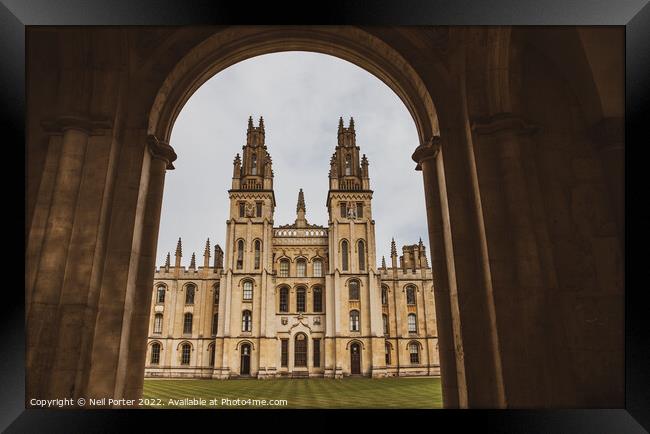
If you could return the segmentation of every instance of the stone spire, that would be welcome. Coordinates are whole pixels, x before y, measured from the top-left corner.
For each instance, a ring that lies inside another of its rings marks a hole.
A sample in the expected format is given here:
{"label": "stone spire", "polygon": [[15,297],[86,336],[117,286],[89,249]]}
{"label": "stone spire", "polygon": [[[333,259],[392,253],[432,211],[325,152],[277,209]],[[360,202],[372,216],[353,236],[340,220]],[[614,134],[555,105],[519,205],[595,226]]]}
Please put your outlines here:
{"label": "stone spire", "polygon": [[215,246],[215,255],[214,266],[215,270],[219,269],[223,269],[223,251],[220,246],[217,243]]}
{"label": "stone spire", "polygon": [[168,272],[170,267],[170,252],[168,252],[166,258],[164,267],[166,272]]}
{"label": "stone spire", "polygon": [[368,178],[369,176],[368,171],[368,167],[369,165],[368,160],[365,154],[363,154],[361,162],[362,176],[364,178]]}
{"label": "stone spire", "polygon": [[179,269],[181,265],[182,249],[182,242],[180,236],[177,243],[177,245],[175,255],[175,269]]}
{"label": "stone spire", "polygon": [[247,132],[251,132],[253,130],[254,126],[253,121],[253,117],[249,115],[248,126]]}
{"label": "stone spire", "polygon": [[391,241],[391,261],[392,267],[394,274],[397,270],[397,253],[396,244],[394,238]]}
{"label": "stone spire", "polygon": [[383,270],[384,268],[384,271],[387,267],[386,266],[385,256],[382,255],[382,259],[381,266]]}
{"label": "stone spire", "polygon": [[343,132],[344,125],[342,117],[340,117],[339,122],[338,128],[338,132],[341,133]]}
{"label": "stone spire", "polygon": [[205,269],[209,268],[209,261],[211,253],[210,250],[210,242],[209,237],[206,242],[206,244],[204,252],[204,266],[203,266]]}
{"label": "stone spire", "polygon": [[354,120],[352,116],[350,119],[349,128],[353,133],[354,131]]}
{"label": "stone spire", "polygon": [[303,228],[307,226],[307,221],[305,216],[306,212],[306,208],[304,198],[304,194],[302,188],[301,188],[298,195],[297,210],[297,217],[295,223],[296,227]]}
{"label": "stone spire", "polygon": [[259,125],[260,130],[263,134],[265,132],[264,125],[264,121],[262,116],[260,116]]}
{"label": "stone spire", "polygon": [[192,269],[196,269],[196,266],[195,253],[193,252],[191,259],[189,268]]}
{"label": "stone spire", "polygon": [[233,178],[239,178],[241,175],[241,160],[240,155],[238,152],[233,162],[234,167],[233,170]]}

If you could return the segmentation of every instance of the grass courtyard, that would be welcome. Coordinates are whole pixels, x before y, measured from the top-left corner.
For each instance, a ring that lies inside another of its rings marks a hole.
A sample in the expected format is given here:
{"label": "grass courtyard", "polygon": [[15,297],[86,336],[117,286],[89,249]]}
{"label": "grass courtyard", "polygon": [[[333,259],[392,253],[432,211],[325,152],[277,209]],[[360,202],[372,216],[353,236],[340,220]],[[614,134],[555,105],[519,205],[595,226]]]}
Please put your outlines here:
{"label": "grass courtyard", "polygon": [[[266,380],[249,379],[231,380],[145,379],[143,397],[149,408],[177,408],[181,407],[194,408],[420,408],[425,409],[442,408],[442,399],[440,378],[388,378],[384,379],[348,378],[340,380],[326,379],[288,379]],[[275,403],[261,404],[259,400],[287,400],[287,405]],[[183,400],[187,398],[204,399],[204,403]],[[221,399],[230,399],[229,403]]]}

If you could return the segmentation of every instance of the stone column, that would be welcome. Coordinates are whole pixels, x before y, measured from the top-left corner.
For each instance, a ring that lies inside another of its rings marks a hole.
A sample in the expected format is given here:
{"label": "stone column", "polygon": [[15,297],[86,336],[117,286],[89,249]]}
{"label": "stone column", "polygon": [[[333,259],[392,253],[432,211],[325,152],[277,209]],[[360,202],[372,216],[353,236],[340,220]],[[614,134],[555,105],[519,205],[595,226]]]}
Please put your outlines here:
{"label": "stone column", "polygon": [[147,338],[151,304],[151,298],[162,203],[166,170],[174,169],[173,162],[177,157],[172,147],[168,144],[150,135],[147,139],[147,149],[151,156],[151,161],[149,169],[149,182],[143,222],[140,261],[136,283],[131,332],[127,374],[119,387],[124,389],[124,397],[130,399],[136,399],[141,397],[144,377],[142,375],[146,361]]}

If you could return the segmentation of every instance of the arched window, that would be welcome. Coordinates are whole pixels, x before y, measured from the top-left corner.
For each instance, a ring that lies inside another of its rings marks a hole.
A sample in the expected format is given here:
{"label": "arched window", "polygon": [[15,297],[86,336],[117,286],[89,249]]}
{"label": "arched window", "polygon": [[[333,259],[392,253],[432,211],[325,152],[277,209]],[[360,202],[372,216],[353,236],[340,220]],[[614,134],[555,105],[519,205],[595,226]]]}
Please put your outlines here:
{"label": "arched window", "polygon": [[388,288],[384,286],[382,286],[381,291],[381,301],[384,306],[388,305]]}
{"label": "arched window", "polygon": [[236,268],[239,269],[243,269],[244,251],[244,241],[240,239],[237,243],[237,259]]}
{"label": "arched window", "polygon": [[257,175],[257,156],[254,154],[253,153],[251,160],[251,174],[253,175]]}
{"label": "arched window", "polygon": [[323,302],[322,297],[323,299],[322,289],[319,287],[314,287],[313,292],[313,311],[317,313],[323,312],[322,311]]}
{"label": "arched window", "polygon": [[152,344],[151,349],[151,356],[150,363],[153,364],[159,364],[160,356],[161,345],[157,342]]}
{"label": "arched window", "polygon": [[360,300],[359,281],[355,280],[354,280],[350,280],[348,284],[349,288],[349,300]]}
{"label": "arched window", "polygon": [[360,329],[360,324],[359,311],[353,309],[350,313],[350,330],[353,331],[359,331]]}
{"label": "arched window", "polygon": [[195,290],[196,288],[194,285],[190,284],[191,285],[187,285],[186,290],[185,304],[188,305],[193,305],[194,303]]}
{"label": "arched window", "polygon": [[417,324],[416,315],[412,313],[408,315],[408,332],[411,333],[416,333],[417,331]]}
{"label": "arched window", "polygon": [[296,269],[297,277],[306,277],[306,261],[303,259],[298,259],[296,262]]}
{"label": "arched window", "polygon": [[219,304],[220,288],[219,284],[216,284],[214,287],[214,305],[218,305]]}
{"label": "arched window", "polygon": [[218,327],[218,313],[214,313],[213,315],[212,328],[212,335],[215,336],[217,335]]}
{"label": "arched window", "polygon": [[288,312],[289,300],[289,290],[287,287],[283,287],[280,289],[279,298],[279,311],[282,312]]}
{"label": "arched window", "polygon": [[364,242],[360,240],[357,246],[358,252],[359,270],[365,270],[366,266],[365,253],[365,246]]}
{"label": "arched window", "polygon": [[296,291],[296,308],[297,312],[305,312],[306,298],[306,292],[304,288],[298,288]]}
{"label": "arched window", "polygon": [[350,176],[351,174],[351,157],[348,153],[345,158],[345,174],[346,176]]}
{"label": "arched window", "polygon": [[254,266],[255,270],[260,268],[261,248],[261,242],[260,240],[256,240],[254,246],[255,251],[254,252]]}
{"label": "arched window", "polygon": [[344,271],[348,271],[349,267],[348,262],[349,246],[347,240],[343,240],[341,243],[341,247],[342,269]]}
{"label": "arched window", "polygon": [[192,333],[193,317],[192,313],[189,313],[189,312],[184,314],[183,333],[186,334],[190,334]]}
{"label": "arched window", "polygon": [[391,364],[391,347],[389,343],[387,341],[385,344],[385,362],[387,366]]}
{"label": "arched window", "polygon": [[182,345],[182,351],[181,364],[184,365],[189,365],[190,361],[191,347],[189,343],[186,343]]}
{"label": "arched window", "polygon": [[413,342],[409,344],[410,363],[414,364],[418,364],[419,362],[419,347],[418,343],[414,342]]}
{"label": "arched window", "polygon": [[251,311],[247,310],[244,310],[242,316],[242,331],[249,332],[253,331],[252,330],[252,318]]}
{"label": "arched window", "polygon": [[156,303],[162,304],[165,300],[165,287],[162,285],[161,285],[157,287],[157,290]]}
{"label": "arched window", "polygon": [[416,303],[415,287],[411,286],[406,287],[406,292],[407,304],[410,305],[415,305]]}
{"label": "arched window", "polygon": [[155,313],[154,323],[154,327],[153,332],[157,334],[162,334],[163,316],[161,313],[157,313],[156,315]]}
{"label": "arched window", "polygon": [[215,345],[213,344],[211,344],[209,350],[210,357],[209,360],[209,366],[213,367],[215,363]]}
{"label": "arched window", "polygon": [[248,280],[243,283],[243,299],[246,300],[252,300],[253,296],[253,283],[249,280]]}
{"label": "arched window", "polygon": [[298,366],[302,367],[307,366],[307,337],[302,333],[298,333],[295,338],[294,349],[294,366]]}
{"label": "arched window", "polygon": [[315,259],[313,262],[313,276],[316,277],[322,277],[322,261],[319,259]]}
{"label": "arched window", "polygon": [[284,260],[280,260],[279,269],[279,277],[289,277],[289,261],[286,259],[282,259]]}
{"label": "arched window", "polygon": [[383,325],[383,331],[385,335],[387,335],[389,334],[388,327],[389,329],[388,315],[384,314],[382,315]]}

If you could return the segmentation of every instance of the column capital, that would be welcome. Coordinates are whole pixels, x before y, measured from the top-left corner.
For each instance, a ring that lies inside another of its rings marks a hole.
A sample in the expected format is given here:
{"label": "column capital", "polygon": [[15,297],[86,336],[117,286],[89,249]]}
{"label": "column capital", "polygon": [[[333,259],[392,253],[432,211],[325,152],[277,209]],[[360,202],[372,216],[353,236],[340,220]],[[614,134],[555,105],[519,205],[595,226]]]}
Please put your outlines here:
{"label": "column capital", "polygon": [[41,124],[45,131],[53,135],[63,134],[66,130],[75,129],[83,132],[89,135],[104,135],[106,131],[111,129],[112,125],[110,121],[106,118],[92,117],[82,115],[71,114],[67,115],[63,115],[53,118],[44,120]]}
{"label": "column capital", "polygon": [[441,148],[441,140],[440,136],[432,136],[427,142],[418,146],[414,152],[411,157],[417,164],[415,170],[422,171],[421,163],[427,160],[431,159],[435,159],[439,152]]}
{"label": "column capital", "polygon": [[480,118],[476,118],[472,123],[471,129],[478,134],[487,135],[505,131],[510,131],[515,133],[524,135],[531,134],[535,134],[541,131],[541,127],[533,124],[524,118],[510,113],[498,113],[491,116]]}
{"label": "column capital", "polygon": [[588,134],[596,146],[599,150],[606,149],[622,149],[624,145],[625,131],[625,123],[623,117],[606,117],[597,122],[589,129]]}
{"label": "column capital", "polygon": [[170,170],[174,170],[173,162],[178,158],[173,148],[167,143],[160,140],[154,135],[147,135],[147,143],[148,149],[154,159],[160,159],[166,163],[166,169]]}

